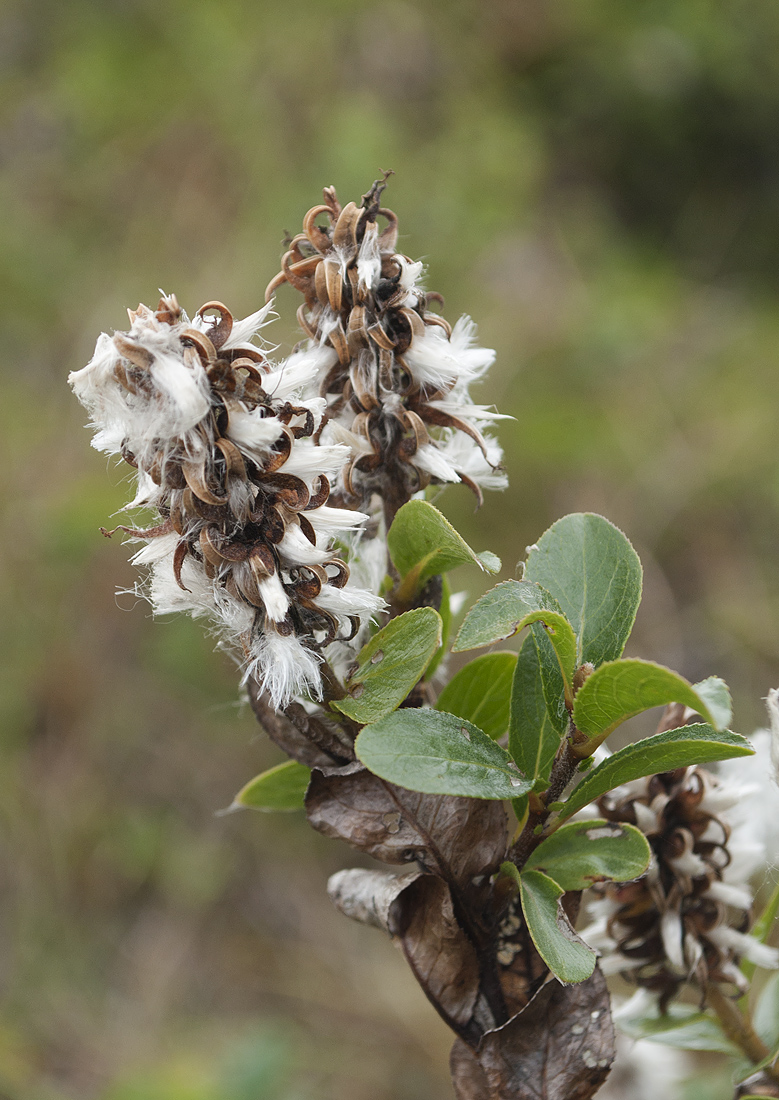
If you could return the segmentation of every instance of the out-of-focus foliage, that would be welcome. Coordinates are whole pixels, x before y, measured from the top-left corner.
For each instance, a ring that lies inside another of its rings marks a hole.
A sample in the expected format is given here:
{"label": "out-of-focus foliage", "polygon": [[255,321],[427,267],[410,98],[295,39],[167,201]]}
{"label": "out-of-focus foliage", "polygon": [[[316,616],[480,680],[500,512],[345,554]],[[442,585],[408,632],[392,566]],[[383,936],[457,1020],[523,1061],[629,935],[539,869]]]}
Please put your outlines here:
{"label": "out-of-focus foliage", "polygon": [[[150,623],[146,606],[113,591],[135,582],[123,548],[97,534],[123,499],[117,472],[92,451],[64,377],[89,358],[98,330],[124,327],[124,307],[154,301],[160,284],[191,308],[215,297],[250,313],[277,267],[283,231],[294,229],[326,183],[347,199],[361,195],[383,168],[395,169],[386,200],[401,216],[401,248],[429,259],[429,286],[446,294],[449,316],[471,311],[499,363],[478,397],[517,417],[501,431],[512,486],[473,518],[466,490],[450,489],[440,503],[472,545],[494,549],[510,569],[533,537],[566,510],[602,511],[631,537],[645,565],[645,599],[630,647],[695,679],[713,670],[732,684],[737,727],[746,732],[760,719],[760,697],[779,680],[779,464],[775,448],[779,222],[779,9],[769,0],[669,0],[627,5],[613,0],[425,0],[419,3],[210,0],[159,5],[145,0],[8,0],[0,14],[0,293],[3,302],[2,499],[2,806],[0,1092],[12,1100],[249,1100],[413,1100],[447,1096],[446,1033],[383,940],[331,913],[323,882],[349,856],[292,817],[212,816],[248,778],[280,759],[237,703],[236,672],[191,622]],[[294,296],[282,289],[277,340],[294,342]]]}

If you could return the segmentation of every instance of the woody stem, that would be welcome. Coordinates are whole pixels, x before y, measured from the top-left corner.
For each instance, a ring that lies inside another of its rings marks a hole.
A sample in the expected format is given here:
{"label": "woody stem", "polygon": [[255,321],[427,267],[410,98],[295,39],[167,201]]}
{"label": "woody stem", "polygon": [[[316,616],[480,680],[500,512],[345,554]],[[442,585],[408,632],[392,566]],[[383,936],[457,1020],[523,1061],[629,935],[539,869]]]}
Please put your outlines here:
{"label": "woody stem", "polygon": [[547,807],[559,798],[575,774],[580,761],[575,755],[571,742],[566,738],[552,768],[549,787],[537,801],[541,804],[530,811],[525,825],[517,841],[508,852],[508,857],[521,869],[534,848],[542,841],[539,828],[545,824],[551,812]]}
{"label": "woody stem", "polygon": [[[706,1001],[719,1018],[725,1033],[744,1053],[754,1065],[769,1057],[770,1052],[754,1030],[750,1021],[741,1011],[732,999],[724,995],[718,985],[712,982],[705,985]],[[763,1071],[775,1080],[779,1082],[779,1070],[773,1062],[763,1067]]]}

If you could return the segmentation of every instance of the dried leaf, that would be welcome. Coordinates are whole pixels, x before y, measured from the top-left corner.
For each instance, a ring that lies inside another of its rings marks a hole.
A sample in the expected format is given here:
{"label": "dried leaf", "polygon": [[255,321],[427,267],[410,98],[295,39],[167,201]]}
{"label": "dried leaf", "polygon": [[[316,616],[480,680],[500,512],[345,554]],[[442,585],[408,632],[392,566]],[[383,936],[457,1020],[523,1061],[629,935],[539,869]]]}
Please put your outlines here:
{"label": "dried leaf", "polygon": [[388,872],[354,868],[340,871],[329,877],[327,888],[328,894],[336,907],[348,918],[382,929],[390,935],[390,908],[403,890],[424,873],[417,870],[406,871],[399,874]]}
{"label": "dried leaf", "polygon": [[474,876],[493,872],[502,860],[507,840],[506,814],[501,802],[450,796],[426,795],[401,788],[377,777],[356,762],[343,767],[314,769],[306,801],[309,820],[313,827],[327,836],[344,840],[353,847],[387,863],[400,864],[417,861],[428,871],[464,887]]}
{"label": "dried leaf", "polygon": [[479,963],[476,951],[457,921],[449,887],[441,878],[415,871],[400,874],[352,868],[332,875],[328,883],[328,893],[338,909],[350,918],[381,928],[397,939],[416,978],[433,1005],[451,1029],[476,1042],[481,1031],[473,1018],[479,994]]}
{"label": "dried leaf", "polygon": [[[333,755],[321,748],[299,728],[305,721],[312,722],[299,704],[291,704],[288,711],[300,719],[299,726],[294,725],[290,718],[276,711],[265,693],[261,692],[256,681],[250,678],[247,685],[250,703],[260,725],[264,728],[271,740],[294,760],[308,767],[325,766],[333,764]],[[346,756],[346,749],[340,749],[339,755]]]}
{"label": "dried leaf", "polygon": [[475,948],[460,927],[455,916],[451,893],[446,883],[433,875],[423,875],[410,883],[391,905],[389,916],[390,928],[397,936],[411,970],[427,996],[447,1024],[460,1034],[479,1035],[473,1016],[479,994],[479,961]]}
{"label": "dried leaf", "polygon": [[477,1058],[472,1050],[462,1039],[458,1038],[453,1045],[450,1055],[450,1070],[455,1091],[456,1100],[491,1100],[492,1095],[486,1074]]}
{"label": "dried leaf", "polygon": [[474,1054],[459,1039],[452,1051],[451,1064],[457,1100],[590,1100],[607,1076],[614,1057],[614,1033],[609,1010],[609,997],[603,974],[597,969],[588,980],[577,985],[563,986],[552,980],[546,983],[526,1007],[500,1028],[487,1033]]}

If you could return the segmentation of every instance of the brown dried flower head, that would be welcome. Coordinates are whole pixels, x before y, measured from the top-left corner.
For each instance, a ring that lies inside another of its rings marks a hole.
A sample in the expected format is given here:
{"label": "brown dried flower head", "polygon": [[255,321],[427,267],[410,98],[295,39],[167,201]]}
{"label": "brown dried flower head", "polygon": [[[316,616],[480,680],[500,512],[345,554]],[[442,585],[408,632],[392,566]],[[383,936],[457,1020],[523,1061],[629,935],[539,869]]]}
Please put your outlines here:
{"label": "brown dried flower head", "polygon": [[745,957],[765,967],[779,966],[778,952],[747,935],[753,898],[747,882],[750,867],[732,858],[730,826],[724,813],[740,795],[732,797],[727,787],[703,767],[691,767],[643,778],[606,794],[598,802],[599,813],[608,820],[635,824],[647,837],[654,856],[646,875],[636,882],[596,887],[599,898],[588,907],[596,920],[581,935],[608,956],[600,964],[605,973],[621,972],[623,977],[659,995],[661,1007],[676,995],[682,983],[690,981],[703,988],[707,982],[728,983],[742,990],[747,986],[736,961]]}
{"label": "brown dried flower head", "polygon": [[146,529],[120,528],[148,544],[133,559],[152,568],[147,592],[157,612],[181,610],[214,618],[229,641],[239,644],[249,673],[257,676],[279,707],[299,692],[319,692],[319,652],[334,639],[348,640],[356,634],[361,615],[371,615],[383,602],[370,593],[348,587],[349,568],[330,545],[334,533],[355,528],[366,518],[362,513],[329,507],[330,477],[336,477],[349,454],[343,445],[316,445],[314,438],[324,403],[296,397],[311,380],[309,372],[273,368],[251,338],[265,321],[269,307],[236,324],[228,308],[216,301],[205,304],[190,323],[173,296],[163,296],[155,312],[144,306],[130,312],[130,332],[101,337],[91,364],[71,376],[71,383],[97,425],[96,447],[118,454],[138,470],[139,488],[133,505],[155,508],[159,522]]}
{"label": "brown dried flower head", "polygon": [[309,340],[309,349],[319,353],[319,394],[328,400],[323,437],[349,443],[353,454],[344,472],[342,486],[345,497],[367,505],[373,492],[379,492],[392,508],[432,482],[465,482],[482,501],[481,487],[504,487],[500,448],[479,429],[499,418],[498,413],[472,402],[467,386],[483,375],[495,357],[492,351],[473,347],[474,325],[464,317],[453,327],[429,306],[441,296],[425,292],[419,285],[423,265],[396,251],[398,223],[395,213],[379,205],[386,177],[364,194],[360,207],[352,201],[342,207],[333,188],[324,189],[324,202],[308,210],[301,232],[289,244],[280,272],[268,286],[267,298],[285,281],[303,294],[305,300],[298,310],[298,322]]}

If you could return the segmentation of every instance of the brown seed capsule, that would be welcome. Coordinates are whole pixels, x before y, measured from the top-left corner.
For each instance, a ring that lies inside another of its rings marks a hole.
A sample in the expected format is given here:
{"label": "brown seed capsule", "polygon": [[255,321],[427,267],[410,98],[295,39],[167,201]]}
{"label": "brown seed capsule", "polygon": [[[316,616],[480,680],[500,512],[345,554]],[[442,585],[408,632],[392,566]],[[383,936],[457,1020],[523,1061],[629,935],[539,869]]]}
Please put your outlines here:
{"label": "brown seed capsule", "polygon": [[[357,206],[353,201],[341,207],[332,188],[324,189],[325,202],[311,208],[303,220],[303,239],[315,252],[309,265],[297,261],[294,241],[282,261],[282,272],[269,284],[268,295],[285,280],[306,298],[297,315],[311,348],[331,347],[339,359],[320,373],[320,392],[329,405],[322,438],[332,437],[335,423],[353,434],[367,436],[373,455],[356,452],[341,480],[344,497],[368,504],[374,492],[400,503],[430,482],[460,481],[469,486],[481,502],[481,486],[502,487],[499,448],[480,430],[498,416],[471,403],[466,383],[491,360],[491,352],[471,350],[468,320],[453,329],[444,318],[429,311],[429,303],[441,298],[416,286],[422,267],[396,252],[398,221],[394,213],[378,204],[387,178],[375,182]],[[379,218],[387,223],[379,232]]]}

